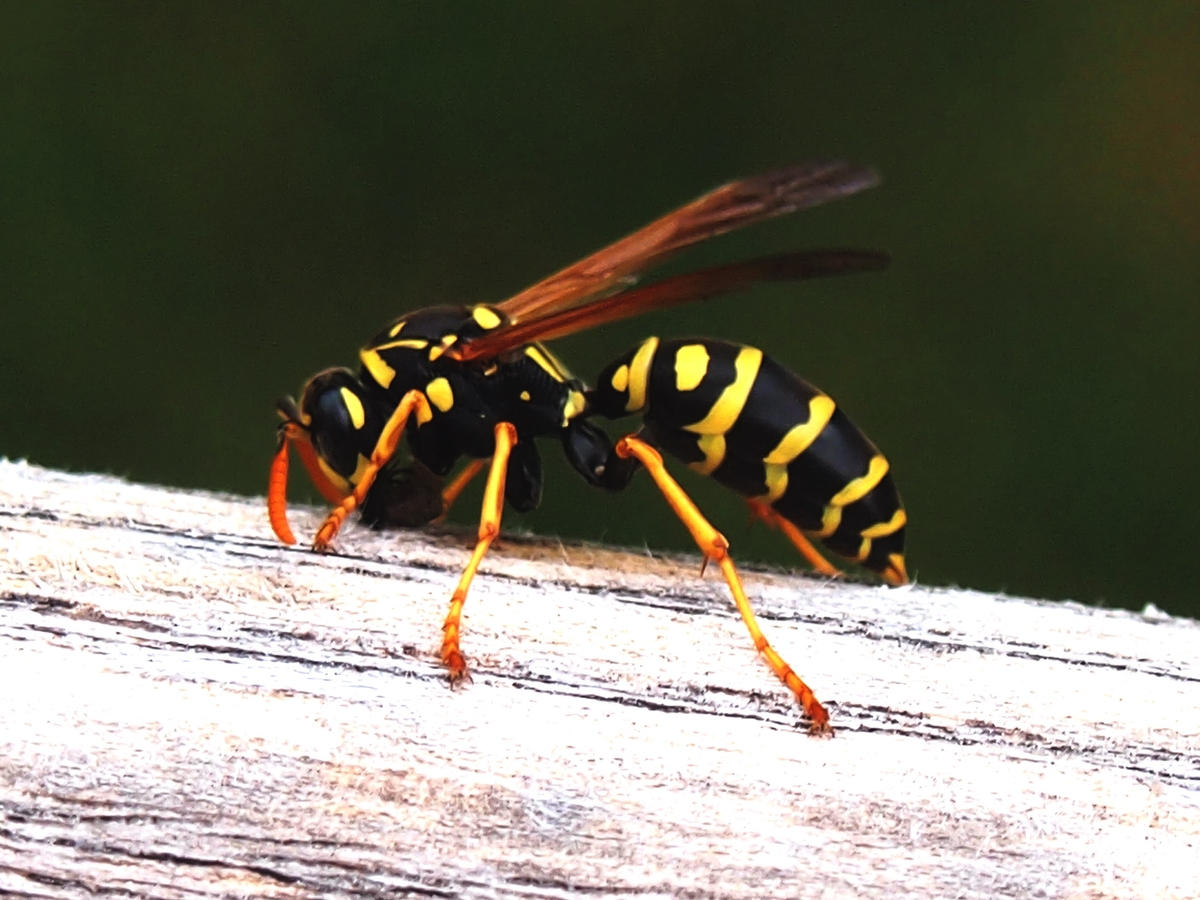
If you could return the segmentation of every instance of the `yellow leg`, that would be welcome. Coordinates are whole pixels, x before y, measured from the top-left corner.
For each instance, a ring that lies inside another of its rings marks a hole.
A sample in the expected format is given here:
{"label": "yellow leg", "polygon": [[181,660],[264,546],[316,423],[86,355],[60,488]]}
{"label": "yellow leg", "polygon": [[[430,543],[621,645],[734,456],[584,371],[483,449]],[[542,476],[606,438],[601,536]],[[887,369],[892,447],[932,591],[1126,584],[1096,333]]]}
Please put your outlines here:
{"label": "yellow leg", "polygon": [[760,500],[748,499],[747,503],[753,516],[782,532],[817,572],[828,577],[840,577],[843,573],[824,558],[821,554],[794,524],[775,511],[770,505]]}
{"label": "yellow leg", "polygon": [[439,524],[444,521],[451,508],[466,487],[483,469],[487,464],[487,460],[472,460],[441,493],[442,507],[442,513],[432,520],[431,524]]}
{"label": "yellow leg", "polygon": [[456,683],[468,677],[466,662],[460,648],[461,614],[468,590],[480,563],[499,531],[503,506],[507,464],[512,448],[518,442],[515,426],[506,422],[499,422],[495,428],[495,452],[492,458],[484,494],[477,544],[454,592],[443,628],[442,661],[449,669],[451,682]]}
{"label": "yellow leg", "polygon": [[425,395],[416,389],[406,394],[384,427],[373,451],[372,456],[353,492],[344,498],[329,514],[314,538],[313,545],[314,550],[327,550],[350,513],[360,506],[382,467],[394,456],[409,417],[415,411],[419,421],[427,421],[433,416]]}
{"label": "yellow leg", "polygon": [[828,713],[805,683],[771,646],[762,632],[753,613],[736,569],[728,553],[728,542],[703,516],[690,498],[666,470],[659,452],[631,434],[616,443],[616,453],[623,458],[636,457],[647,470],[675,513],[687,528],[705,557],[718,563],[730,589],[738,609],[750,633],[754,645],[780,680],[790,689],[811,721],[810,731],[815,734],[832,734]]}

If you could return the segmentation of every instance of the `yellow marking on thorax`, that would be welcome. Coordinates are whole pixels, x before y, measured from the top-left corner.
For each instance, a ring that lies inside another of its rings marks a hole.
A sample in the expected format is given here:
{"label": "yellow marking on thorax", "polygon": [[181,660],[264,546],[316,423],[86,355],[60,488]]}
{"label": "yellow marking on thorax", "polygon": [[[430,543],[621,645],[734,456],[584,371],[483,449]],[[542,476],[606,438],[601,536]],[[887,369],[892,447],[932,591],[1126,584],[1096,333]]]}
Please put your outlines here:
{"label": "yellow marking on thorax", "polygon": [[573,418],[583,413],[586,409],[586,398],[581,392],[573,390],[569,392],[568,397],[563,406],[563,426],[566,427]]}
{"label": "yellow marking on thorax", "polygon": [[352,391],[347,387],[342,386],[339,392],[343,402],[350,416],[353,427],[357,430],[362,428],[365,422],[365,412],[360,398]]}
{"label": "yellow marking on thorax", "polygon": [[907,521],[905,509],[899,508],[887,523],[879,523],[864,530],[860,533],[863,538],[875,539],[889,535],[894,533],[906,524]]}
{"label": "yellow marking on thorax", "polygon": [[689,467],[698,473],[704,475],[710,475],[724,460],[726,449],[725,434],[705,434],[698,436],[697,445],[706,458],[702,461],[689,463]]}
{"label": "yellow marking on thorax", "polygon": [[564,368],[552,356],[545,348],[532,344],[525,347],[524,354],[554,379],[560,383],[566,380]]}
{"label": "yellow marking on thorax", "polygon": [[483,329],[488,330],[495,328],[502,322],[501,318],[492,310],[485,306],[475,306],[472,311],[472,317],[477,324]]}
{"label": "yellow marking on thorax", "polygon": [[659,344],[658,337],[650,337],[641,344],[635,353],[629,365],[628,384],[628,399],[626,405],[626,412],[637,412],[645,408],[647,399],[647,390],[650,367]]}
{"label": "yellow marking on thorax", "polygon": [[526,401],[531,401],[531,395],[529,391],[523,390],[519,395],[521,400]]}
{"label": "yellow marking on thorax", "polygon": [[834,401],[824,394],[818,394],[809,400],[809,417],[807,421],[791,428],[775,448],[763,459],[768,466],[777,465],[786,466],[807,449],[826,427],[836,408]]}
{"label": "yellow marking on thorax", "polygon": [[452,389],[446,377],[440,377],[431,381],[425,388],[425,393],[432,404],[441,412],[446,413],[453,407],[454,397]]}
{"label": "yellow marking on thorax", "polygon": [[415,339],[401,339],[392,341],[370,348],[376,352],[396,348],[404,348],[421,350],[428,346],[428,340]]}
{"label": "yellow marking on thorax", "polygon": [[858,553],[854,558],[855,562],[861,563],[865,562],[870,554],[872,542],[869,538],[864,538],[861,543]]}
{"label": "yellow marking on thorax", "polygon": [[702,434],[724,434],[734,425],[744,406],[759,370],[763,356],[762,351],[752,347],[742,347],[735,360],[735,380],[725,388],[706,416],[698,422],[684,427],[689,431]]}
{"label": "yellow marking on thorax", "polygon": [[691,391],[700,385],[706,375],[710,358],[706,347],[701,344],[690,344],[679,348],[676,353],[675,358],[676,390],[682,391]]}
{"label": "yellow marking on thorax", "polygon": [[376,382],[386,389],[390,386],[396,375],[396,371],[384,361],[375,349],[365,349],[360,352],[360,359],[364,367]]}
{"label": "yellow marking on thorax", "polygon": [[610,383],[613,390],[619,393],[623,393],[627,390],[629,382],[630,370],[628,365],[621,365],[613,373]]}
{"label": "yellow marking on thorax", "polygon": [[394,338],[400,333],[407,323],[407,320],[400,320],[389,332],[389,337]]}
{"label": "yellow marking on thorax", "polygon": [[429,351],[428,358],[430,361],[434,361],[440,357],[445,351],[448,348],[456,342],[459,337],[455,334],[447,334],[442,337],[439,345],[432,346]]}
{"label": "yellow marking on thorax", "polygon": [[877,454],[871,460],[866,474],[851,481],[829,501],[831,506],[843,507],[860,499],[872,490],[882,479],[888,470],[889,464],[885,457]]}

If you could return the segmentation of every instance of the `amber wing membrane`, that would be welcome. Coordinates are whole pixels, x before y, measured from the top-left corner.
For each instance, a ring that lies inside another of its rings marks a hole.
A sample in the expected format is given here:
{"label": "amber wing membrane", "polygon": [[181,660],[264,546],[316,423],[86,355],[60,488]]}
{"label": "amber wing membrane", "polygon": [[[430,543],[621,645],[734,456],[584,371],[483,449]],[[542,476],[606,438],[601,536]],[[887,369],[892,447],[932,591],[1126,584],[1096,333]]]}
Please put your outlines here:
{"label": "amber wing membrane", "polygon": [[547,341],[580,331],[652,311],[659,310],[742,289],[759,282],[804,279],[859,272],[883,270],[889,262],[889,255],[879,251],[841,250],[813,250],[760,258],[698,270],[541,316],[536,316],[490,332],[452,349],[450,354],[463,361],[489,358],[535,341]]}
{"label": "amber wing membrane", "polygon": [[879,180],[873,169],[839,161],[800,164],[726,184],[647,225],[641,229],[528,288],[498,305],[512,322],[559,311],[620,288],[621,283],[658,264],[677,251],[720,234],[764,220],[838,199],[876,185]]}

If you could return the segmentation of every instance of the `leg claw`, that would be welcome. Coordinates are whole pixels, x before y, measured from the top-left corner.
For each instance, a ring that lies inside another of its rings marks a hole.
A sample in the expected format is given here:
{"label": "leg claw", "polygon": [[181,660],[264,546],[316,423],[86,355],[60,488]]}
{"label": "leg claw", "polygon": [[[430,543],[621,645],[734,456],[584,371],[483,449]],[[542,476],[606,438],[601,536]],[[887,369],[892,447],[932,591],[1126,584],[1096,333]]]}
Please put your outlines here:
{"label": "leg claw", "polygon": [[457,649],[443,650],[442,660],[449,670],[448,675],[451,687],[459,687],[472,681],[464,656]]}

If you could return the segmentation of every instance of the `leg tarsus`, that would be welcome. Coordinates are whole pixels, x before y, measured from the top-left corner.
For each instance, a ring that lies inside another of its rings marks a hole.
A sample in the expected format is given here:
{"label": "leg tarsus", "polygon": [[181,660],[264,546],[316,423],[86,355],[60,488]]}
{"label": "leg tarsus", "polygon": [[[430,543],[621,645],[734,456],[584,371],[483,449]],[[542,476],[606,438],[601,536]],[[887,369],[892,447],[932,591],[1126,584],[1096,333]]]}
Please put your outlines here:
{"label": "leg tarsus", "polygon": [[495,451],[492,457],[484,495],[476,546],[453,595],[443,627],[443,637],[440,655],[443,662],[448,668],[451,685],[457,685],[470,680],[465,658],[461,652],[460,639],[462,610],[470,585],[485,554],[499,533],[503,506],[508,458],[517,442],[516,428],[510,423],[500,422],[495,427]]}

